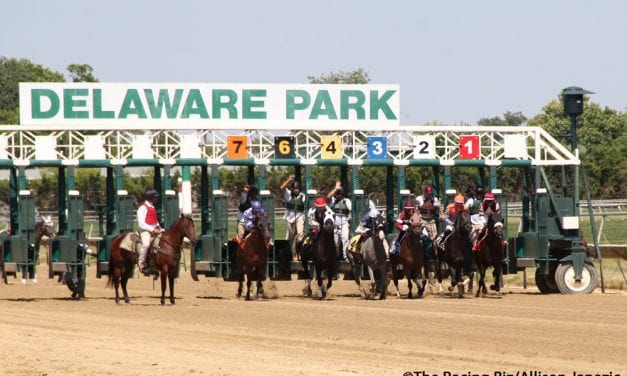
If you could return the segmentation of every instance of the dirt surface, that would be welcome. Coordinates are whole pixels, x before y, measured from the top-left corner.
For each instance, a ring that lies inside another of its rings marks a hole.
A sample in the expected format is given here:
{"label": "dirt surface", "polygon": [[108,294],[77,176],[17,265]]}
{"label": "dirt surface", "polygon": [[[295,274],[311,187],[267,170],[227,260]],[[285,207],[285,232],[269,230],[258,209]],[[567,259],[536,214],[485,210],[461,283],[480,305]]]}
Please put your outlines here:
{"label": "dirt surface", "polygon": [[303,281],[267,282],[267,294],[274,298],[248,302],[235,297],[237,284],[212,278],[194,282],[184,270],[175,286],[177,305],[160,306],[158,288],[148,277],[135,278],[128,282],[132,303],[115,306],[113,290],[105,286],[106,279],[95,279],[95,269],[90,268],[85,301],[69,300],[69,289],[53,280],[40,279],[37,284],[22,285],[20,280],[10,278],[8,286],[0,283],[0,374],[13,375],[191,374],[260,375],[366,375],[402,375],[406,372],[423,371],[431,375],[478,373],[498,376],[498,372],[539,376],[531,373],[598,373],[627,374],[627,294],[623,292],[596,293],[589,295],[540,295],[534,287],[527,290],[505,286],[504,293],[481,298],[457,299],[447,294],[416,300],[399,299],[391,295],[386,301],[362,300],[353,281],[336,281],[327,300],[319,301],[302,296]]}

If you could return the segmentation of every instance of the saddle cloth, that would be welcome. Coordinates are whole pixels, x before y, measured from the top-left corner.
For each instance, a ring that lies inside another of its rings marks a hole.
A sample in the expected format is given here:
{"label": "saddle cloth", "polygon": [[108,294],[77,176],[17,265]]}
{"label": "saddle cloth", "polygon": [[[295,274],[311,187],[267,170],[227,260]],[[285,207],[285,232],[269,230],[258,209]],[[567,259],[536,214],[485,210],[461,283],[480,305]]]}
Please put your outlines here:
{"label": "saddle cloth", "polygon": [[363,248],[363,242],[359,241],[362,235],[360,234],[359,234],[354,236],[350,239],[348,251],[353,253],[362,254]]}
{"label": "saddle cloth", "polygon": [[[127,250],[131,252],[138,253],[141,248],[142,243],[140,234],[137,232],[129,232],[125,234],[125,235],[120,244],[120,248]],[[160,240],[161,234],[160,234],[153,238],[150,249],[155,253],[157,252]]]}

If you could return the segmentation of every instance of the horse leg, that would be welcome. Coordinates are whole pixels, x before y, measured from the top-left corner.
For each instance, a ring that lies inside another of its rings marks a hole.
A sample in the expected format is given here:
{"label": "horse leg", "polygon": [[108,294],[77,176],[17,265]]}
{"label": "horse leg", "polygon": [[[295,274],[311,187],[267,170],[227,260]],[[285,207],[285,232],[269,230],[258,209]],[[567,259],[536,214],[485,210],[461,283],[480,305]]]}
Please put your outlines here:
{"label": "horse leg", "polygon": [[380,290],[381,288],[380,295],[380,300],[382,300],[386,299],[387,291],[387,264],[383,263],[385,264],[379,269],[380,277]]}
{"label": "horse leg", "polygon": [[250,300],[250,290],[252,283],[253,273],[252,271],[248,271],[246,274],[246,282],[247,290],[245,300]]}
{"label": "horse leg", "polygon": [[479,278],[479,284],[475,297],[479,297],[481,293],[486,294],[487,292],[485,285],[485,277],[486,267],[480,262],[477,263],[478,268]]}
{"label": "horse leg", "polygon": [[[412,299],[413,298],[412,293],[412,285],[411,280],[412,280],[410,272],[406,270],[405,273],[408,283],[408,294],[407,298],[410,299]],[[405,270],[405,267],[404,268]]]}
{"label": "horse leg", "polygon": [[391,266],[392,278],[394,285],[396,289],[396,294],[399,299],[401,295],[398,284],[398,279],[396,271],[398,264],[392,261]]}
{"label": "horse leg", "polygon": [[301,255],[302,264],[305,277],[305,287],[303,288],[303,292],[306,296],[310,297],[312,296],[311,281],[311,277],[309,267],[309,261],[302,258],[303,256]]}
{"label": "horse leg", "polygon": [[[322,272],[321,268],[316,268],[316,278],[318,286],[318,298],[321,300],[325,298],[326,296],[326,291],[323,285]],[[333,278],[333,276],[330,277]]]}
{"label": "horse leg", "polygon": [[373,269],[372,268],[369,264],[367,267],[370,279],[370,291],[372,294],[376,293],[376,280]]}
{"label": "horse leg", "polygon": [[464,280],[463,277],[464,277],[463,272],[463,266],[459,264],[456,273],[456,278],[458,282],[457,284],[458,292],[458,296],[459,298],[463,298],[465,291],[465,287],[468,283],[468,279]]}
{"label": "horse leg", "polygon": [[126,304],[130,303],[130,301],[127,290],[127,284],[129,277],[127,266],[123,272],[121,277],[121,281],[122,291],[124,296],[124,300]]}
{"label": "horse leg", "polygon": [[239,299],[242,295],[243,287],[243,283],[245,274],[243,269],[240,269],[238,273],[238,283],[239,281],[238,290],[236,295]]}
{"label": "horse leg", "polygon": [[167,265],[165,265],[161,268],[160,272],[161,282],[161,292],[162,292],[160,301],[161,305],[165,305],[165,299],[166,283],[168,276],[168,270]]}
{"label": "horse leg", "polygon": [[500,285],[502,274],[502,261],[500,261],[495,263],[493,272],[492,274],[494,278],[494,284],[490,286],[490,290],[492,290],[498,292],[500,291]]}
{"label": "horse leg", "polygon": [[112,265],[110,266],[114,268],[113,271],[113,279],[115,291],[115,296],[116,294],[115,300],[116,304],[120,304],[119,289],[121,272],[121,268]]}
{"label": "horse leg", "polygon": [[170,302],[173,306],[175,303],[175,298],[173,290],[174,290],[174,286],[175,270],[173,266],[169,271],[168,276],[169,287],[170,293]]}
{"label": "horse leg", "polygon": [[256,299],[258,299],[263,296],[264,290],[263,292],[262,277],[262,273],[257,267],[255,271],[256,287]]}

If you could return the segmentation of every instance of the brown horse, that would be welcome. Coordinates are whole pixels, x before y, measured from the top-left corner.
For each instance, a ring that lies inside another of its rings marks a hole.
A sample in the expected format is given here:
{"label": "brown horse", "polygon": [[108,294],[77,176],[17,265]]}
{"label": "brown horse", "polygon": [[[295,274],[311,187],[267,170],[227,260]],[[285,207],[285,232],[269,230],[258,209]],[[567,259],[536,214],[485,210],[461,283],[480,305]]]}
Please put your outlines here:
{"label": "brown horse", "polygon": [[237,297],[241,297],[243,289],[243,283],[245,275],[247,280],[246,285],[247,285],[246,300],[250,300],[250,289],[253,278],[256,280],[256,299],[263,295],[263,288],[262,281],[265,280],[265,274],[268,256],[268,249],[267,242],[270,238],[269,222],[267,217],[263,216],[256,216],[254,228],[242,243],[238,245],[236,258],[239,282]]}
{"label": "brown horse", "polygon": [[[194,223],[191,217],[187,216],[181,216],[166,230],[162,234],[158,244],[157,253],[153,255],[150,249],[148,253],[148,258],[154,257],[154,263],[156,270],[161,275],[161,305],[165,304],[166,279],[169,283],[170,293],[169,299],[171,304],[175,304],[175,299],[173,290],[174,284],[174,279],[177,273],[181,255],[181,251],[183,240],[186,236],[191,244],[192,248],[197,240],[197,236]],[[116,305],[120,302],[118,289],[121,278],[122,288],[125,302],[130,303],[126,287],[128,280],[132,276],[135,264],[137,263],[138,253],[121,248],[120,244],[127,233],[123,233],[114,238],[112,242],[111,256],[109,262],[109,280],[106,284],[110,285],[113,281],[116,293]]]}
{"label": "brown horse", "polygon": [[[325,299],[327,291],[331,288],[333,279],[335,276],[337,268],[337,256],[334,238],[334,215],[332,211],[327,211],[318,235],[310,244],[304,247],[299,243],[299,252],[301,256],[301,263],[304,271],[306,282],[305,290],[308,296],[312,296],[311,281],[309,262],[313,261],[318,287],[318,299]],[[322,273],[324,269],[328,281],[326,287],[323,284],[323,280]]]}
{"label": "brown horse", "polygon": [[457,216],[454,224],[455,228],[453,232],[446,238],[444,245],[444,249],[440,251],[443,255],[444,260],[448,266],[451,277],[451,285],[448,290],[451,291],[456,287],[458,288],[458,297],[462,298],[464,294],[464,290],[466,286],[472,279],[474,274],[472,266],[472,245],[469,240],[469,235],[471,230],[470,217],[468,211],[464,211]]}
{"label": "brown horse", "polygon": [[480,293],[487,294],[487,289],[485,283],[485,274],[488,267],[492,265],[493,269],[494,284],[490,286],[490,290],[496,291],[500,291],[500,281],[502,274],[502,266],[504,258],[504,248],[501,240],[497,235],[494,226],[495,220],[493,215],[487,214],[488,220],[485,230],[485,235],[480,242],[480,247],[479,251],[476,255],[476,259],[477,269],[480,277],[479,284],[475,297],[479,297]]}
{"label": "brown horse", "polygon": [[406,235],[400,246],[400,250],[399,255],[391,254],[390,259],[392,274],[397,293],[397,297],[400,297],[400,292],[398,286],[398,278],[395,272],[400,263],[403,267],[403,272],[408,281],[408,289],[409,287],[408,299],[413,298],[412,291],[412,279],[418,288],[417,296],[422,297],[424,293],[427,281],[423,273],[425,261],[425,255],[420,234],[422,230],[422,223],[420,215],[417,211],[410,219],[410,227],[407,231]]}

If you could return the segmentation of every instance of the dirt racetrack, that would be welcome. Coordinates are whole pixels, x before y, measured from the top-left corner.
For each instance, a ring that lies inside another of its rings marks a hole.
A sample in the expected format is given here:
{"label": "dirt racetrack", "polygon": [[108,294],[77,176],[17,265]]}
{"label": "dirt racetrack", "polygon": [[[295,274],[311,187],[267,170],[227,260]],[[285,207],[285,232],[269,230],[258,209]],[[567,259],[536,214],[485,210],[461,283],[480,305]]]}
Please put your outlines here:
{"label": "dirt racetrack", "polygon": [[0,375],[133,375],[137,374],[280,375],[399,375],[421,371],[434,375],[477,373],[498,376],[498,372],[534,376],[531,372],[572,374],[586,373],[627,374],[627,294],[623,292],[596,293],[589,295],[540,295],[534,287],[526,290],[506,286],[503,294],[480,298],[458,299],[445,295],[416,300],[398,299],[391,295],[386,301],[360,300],[354,281],[336,281],[328,300],[316,301],[302,296],[303,281],[267,282],[267,292],[277,298],[247,302],[235,298],[236,284],[212,278],[194,282],[186,271],[176,283],[177,305],[161,307],[150,277],[133,278],[128,284],[133,304],[116,306],[113,300],[113,290],[105,287],[105,279],[96,279],[93,266],[88,273],[86,301],[69,300],[69,289],[53,280],[42,279],[36,284],[22,285],[19,279],[10,278],[8,286],[0,283]]}

